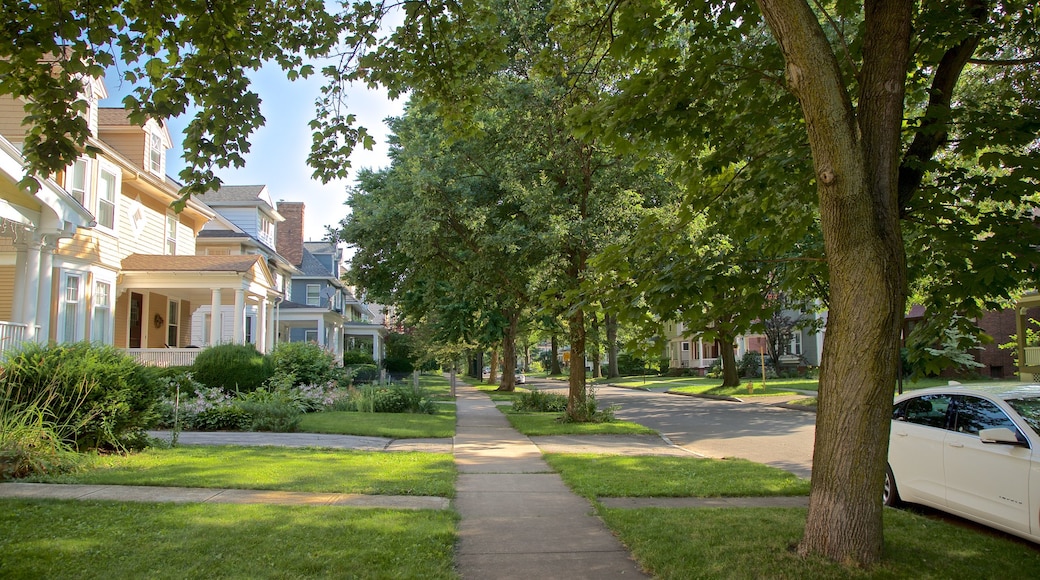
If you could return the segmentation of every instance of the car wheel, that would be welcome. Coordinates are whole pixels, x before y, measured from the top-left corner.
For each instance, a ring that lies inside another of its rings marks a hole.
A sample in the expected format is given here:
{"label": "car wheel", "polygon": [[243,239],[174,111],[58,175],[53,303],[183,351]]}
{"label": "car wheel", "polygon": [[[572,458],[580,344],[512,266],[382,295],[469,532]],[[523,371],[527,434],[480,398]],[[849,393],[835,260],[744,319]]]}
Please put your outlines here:
{"label": "car wheel", "polygon": [[896,483],[890,466],[886,468],[883,491],[883,505],[890,507],[895,507],[899,505],[900,501]]}

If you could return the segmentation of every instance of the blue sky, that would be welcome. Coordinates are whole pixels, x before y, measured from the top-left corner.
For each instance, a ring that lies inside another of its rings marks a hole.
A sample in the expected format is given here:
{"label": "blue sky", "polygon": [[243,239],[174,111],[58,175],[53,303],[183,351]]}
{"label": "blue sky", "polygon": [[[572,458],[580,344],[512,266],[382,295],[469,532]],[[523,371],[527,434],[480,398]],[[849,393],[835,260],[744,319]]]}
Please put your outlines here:
{"label": "blue sky", "polygon": [[[357,86],[350,91],[348,104],[350,111],[356,115],[358,125],[366,127],[377,141],[372,151],[357,148],[351,158],[351,178],[324,184],[311,178],[312,171],[306,164],[311,132],[307,124],[313,117],[315,100],[323,80],[317,75],[305,80],[289,82],[279,67],[272,64],[251,75],[254,89],[262,98],[261,111],[267,123],[250,138],[251,150],[242,169],[220,169],[216,173],[226,185],[267,185],[273,200],[298,201],[305,203],[305,238],[311,241],[324,238],[327,226],[334,226],[348,214],[346,189],[353,181],[353,176],[360,168],[381,168],[388,165],[386,137],[387,129],[383,119],[403,114],[404,98],[391,102],[383,91]],[[166,120],[174,145],[168,157],[167,173],[175,177],[184,166],[181,147],[182,133],[191,115]],[[110,80],[107,87],[110,96],[101,106],[121,106],[121,100],[132,88],[126,85],[120,86]]]}

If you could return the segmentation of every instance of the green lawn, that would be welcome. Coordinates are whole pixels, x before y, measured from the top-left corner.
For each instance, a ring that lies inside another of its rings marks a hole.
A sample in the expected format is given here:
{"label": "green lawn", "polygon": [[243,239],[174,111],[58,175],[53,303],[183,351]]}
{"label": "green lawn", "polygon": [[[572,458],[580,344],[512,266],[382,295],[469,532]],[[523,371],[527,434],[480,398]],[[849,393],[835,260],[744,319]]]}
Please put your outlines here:
{"label": "green lawn", "polygon": [[786,471],[740,459],[715,460],[693,457],[629,456],[584,454],[545,454],[545,459],[575,492],[591,499],[599,497],[699,497],[788,496],[809,495],[809,482]]}
{"label": "green lawn", "polygon": [[76,474],[31,480],[64,483],[252,489],[392,495],[415,495],[453,497],[456,472],[452,455],[412,452],[366,452],[347,450],[220,446],[183,446],[170,449],[151,449],[135,454],[97,456],[88,469]]}
{"label": "green lawn", "polygon": [[330,411],[304,414],[298,430],[302,432],[339,434],[396,438],[445,438],[454,436],[456,419],[454,404],[438,403],[438,414],[390,413],[368,413],[345,411]]}
{"label": "green lawn", "polygon": [[40,501],[0,499],[0,576],[6,579],[65,578],[94,579],[127,578],[170,579],[197,578],[245,579],[332,578],[456,578],[453,560],[457,516],[451,511],[414,511],[304,506],[199,504],[162,504],[86,501]]}
{"label": "green lawn", "polygon": [[514,413],[504,409],[506,416],[513,427],[525,435],[532,436],[565,435],[642,435],[646,434],[655,435],[656,431],[635,423],[623,421],[617,421],[606,423],[565,423],[557,421],[561,414],[556,412],[536,413]]}
{"label": "green lawn", "polygon": [[637,560],[655,577],[663,580],[775,578],[790,579],[839,579],[854,578],[875,579],[1036,578],[1040,573],[1040,551],[1020,543],[904,511],[889,509],[884,510],[885,551],[883,564],[871,570],[857,570],[819,559],[803,559],[790,549],[802,538],[806,511],[801,508],[648,508],[644,509],[601,509],[600,514],[607,524],[632,551]]}
{"label": "green lawn", "polygon": [[478,390],[488,395],[492,401],[512,401],[522,393],[529,392],[529,391],[526,387],[516,386],[514,391],[511,392],[497,391],[497,385],[477,384],[479,385],[475,385]]}

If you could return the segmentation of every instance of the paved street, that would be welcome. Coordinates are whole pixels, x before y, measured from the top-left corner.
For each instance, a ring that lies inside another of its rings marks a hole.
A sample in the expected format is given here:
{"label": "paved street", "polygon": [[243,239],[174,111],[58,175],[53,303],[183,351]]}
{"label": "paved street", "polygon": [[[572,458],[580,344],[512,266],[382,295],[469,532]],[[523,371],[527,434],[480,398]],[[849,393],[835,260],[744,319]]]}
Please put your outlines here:
{"label": "paved street", "polygon": [[[689,451],[708,457],[738,457],[784,469],[807,479],[811,474],[815,413],[780,408],[760,403],[740,403],[612,387],[596,387],[596,394],[601,406],[612,404],[621,405],[616,417],[642,424],[655,429],[674,443]],[[566,391],[566,385],[558,381],[529,381],[529,387]]]}

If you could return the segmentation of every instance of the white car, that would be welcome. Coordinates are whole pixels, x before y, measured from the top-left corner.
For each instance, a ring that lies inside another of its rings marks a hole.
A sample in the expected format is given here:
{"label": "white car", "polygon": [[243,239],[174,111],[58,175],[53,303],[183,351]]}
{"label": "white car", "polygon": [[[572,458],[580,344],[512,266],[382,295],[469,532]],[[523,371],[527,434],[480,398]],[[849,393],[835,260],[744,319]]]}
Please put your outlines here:
{"label": "white car", "polygon": [[1040,543],[1040,389],[1040,385],[940,387],[909,392],[896,397],[891,427],[889,457],[883,496],[885,505],[893,506],[902,501],[926,505]]}
{"label": "white car", "polygon": [[516,371],[515,375],[516,383],[517,384],[526,384],[526,377],[524,373],[520,371]]}

